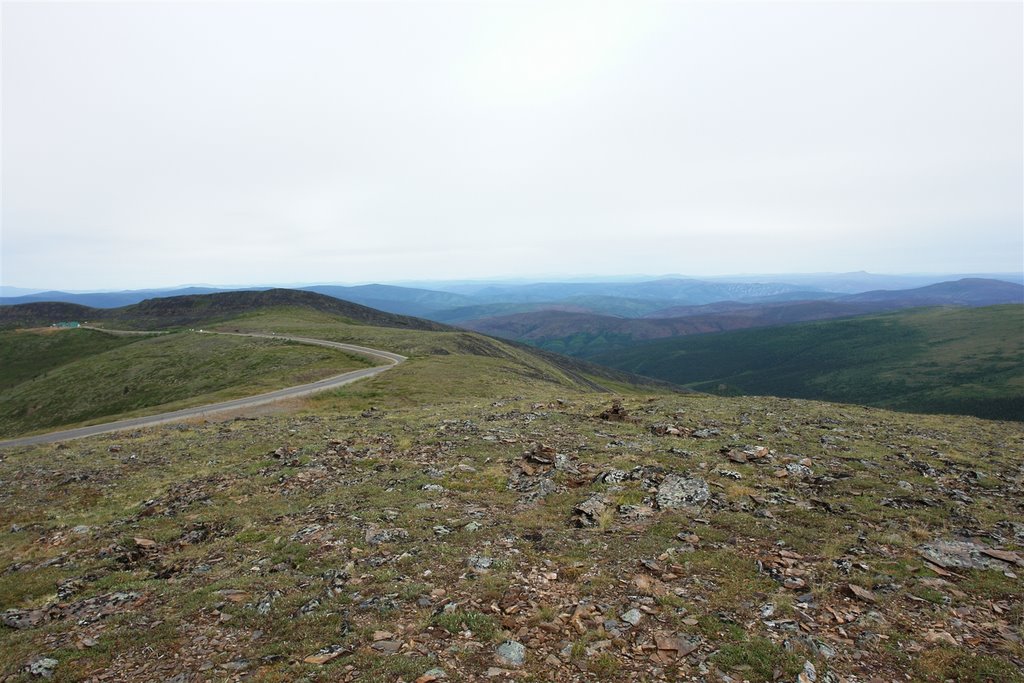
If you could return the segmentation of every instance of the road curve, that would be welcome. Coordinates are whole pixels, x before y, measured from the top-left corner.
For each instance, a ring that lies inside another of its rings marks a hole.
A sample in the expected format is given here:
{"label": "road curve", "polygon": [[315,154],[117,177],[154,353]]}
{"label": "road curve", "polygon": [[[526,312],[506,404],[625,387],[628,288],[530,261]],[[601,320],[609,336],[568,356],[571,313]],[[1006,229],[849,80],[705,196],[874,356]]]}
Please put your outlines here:
{"label": "road curve", "polygon": [[285,340],[347,351],[385,361],[385,365],[377,366],[348,372],[314,382],[247,397],[148,416],[126,419],[112,422],[1,441],[0,448],[4,448],[51,443],[128,429],[140,428],[210,415],[221,412],[256,406],[292,398],[304,396],[345,385],[383,372],[406,360],[402,355],[355,345],[316,339],[275,334],[232,333],[200,331],[204,334],[220,334]]}

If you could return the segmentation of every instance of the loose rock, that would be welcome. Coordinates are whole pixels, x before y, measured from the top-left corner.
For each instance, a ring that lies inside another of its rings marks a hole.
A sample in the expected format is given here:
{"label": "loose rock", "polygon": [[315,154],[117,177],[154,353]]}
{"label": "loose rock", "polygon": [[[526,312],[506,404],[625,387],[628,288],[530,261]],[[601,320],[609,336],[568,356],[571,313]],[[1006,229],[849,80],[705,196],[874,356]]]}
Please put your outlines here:
{"label": "loose rock", "polygon": [[524,645],[516,641],[511,640],[507,640],[500,645],[496,651],[496,661],[499,665],[509,667],[520,667],[525,663],[526,649]]}
{"label": "loose rock", "polygon": [[711,497],[707,482],[703,479],[687,477],[671,474],[666,476],[658,488],[656,496],[656,501],[659,508],[664,509],[675,509],[702,505],[708,501]]}

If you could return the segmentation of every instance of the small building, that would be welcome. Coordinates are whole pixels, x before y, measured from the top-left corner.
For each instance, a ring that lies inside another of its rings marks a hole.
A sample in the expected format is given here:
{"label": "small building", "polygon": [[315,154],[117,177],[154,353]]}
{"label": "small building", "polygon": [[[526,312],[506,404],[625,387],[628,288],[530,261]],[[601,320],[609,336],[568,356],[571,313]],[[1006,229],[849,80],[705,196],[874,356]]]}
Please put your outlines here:
{"label": "small building", "polygon": [[66,329],[73,329],[81,327],[81,325],[79,322],[71,321],[63,321],[52,324],[51,327]]}

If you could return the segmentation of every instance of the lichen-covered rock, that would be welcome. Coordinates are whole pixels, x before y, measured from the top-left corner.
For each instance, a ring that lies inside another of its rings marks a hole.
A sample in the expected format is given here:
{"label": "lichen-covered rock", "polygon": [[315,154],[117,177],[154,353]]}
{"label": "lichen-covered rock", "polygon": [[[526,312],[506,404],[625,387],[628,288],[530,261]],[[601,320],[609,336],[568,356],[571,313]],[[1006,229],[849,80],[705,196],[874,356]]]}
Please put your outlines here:
{"label": "lichen-covered rock", "polygon": [[382,529],[372,525],[365,533],[365,541],[372,545],[378,545],[397,541],[407,539],[409,535],[405,529],[399,528]]}
{"label": "lichen-covered rock", "polygon": [[924,544],[918,547],[918,553],[927,560],[941,567],[948,569],[985,569],[1003,571],[1007,570],[1017,556],[1012,553],[1004,553],[990,549],[984,546],[966,541],[947,540],[939,540]]}
{"label": "lichen-covered rock", "polygon": [[52,678],[56,667],[60,663],[56,659],[48,657],[41,657],[35,659],[28,664],[26,669],[31,675],[48,679]]}
{"label": "lichen-covered rock", "polygon": [[659,509],[675,509],[702,505],[710,499],[711,495],[706,481],[699,478],[690,478],[673,474],[666,476],[659,486],[656,495],[656,501]]}
{"label": "lichen-covered rock", "polygon": [[499,665],[510,667],[517,667],[521,666],[525,663],[526,649],[524,645],[516,641],[509,640],[504,642],[497,648],[496,655],[496,660]]}
{"label": "lichen-covered rock", "polygon": [[602,494],[595,494],[586,500],[575,506],[573,510],[574,518],[573,520],[576,526],[585,527],[597,526],[599,517],[607,508],[607,502]]}

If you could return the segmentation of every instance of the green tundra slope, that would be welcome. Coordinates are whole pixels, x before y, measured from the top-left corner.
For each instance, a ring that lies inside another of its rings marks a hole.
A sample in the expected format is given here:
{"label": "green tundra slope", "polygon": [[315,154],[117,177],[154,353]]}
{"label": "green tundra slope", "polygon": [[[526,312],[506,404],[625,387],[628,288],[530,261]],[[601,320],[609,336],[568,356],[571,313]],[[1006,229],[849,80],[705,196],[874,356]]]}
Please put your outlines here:
{"label": "green tundra slope", "polygon": [[66,364],[139,341],[139,337],[117,336],[98,331],[85,329],[37,329],[20,331],[8,330],[0,331],[0,391],[5,391],[19,384]]}
{"label": "green tundra slope", "polygon": [[[371,364],[366,359],[334,350],[277,340],[219,336],[186,330],[155,336],[116,336],[90,329],[58,330],[46,329],[0,331],[0,437],[11,436],[153,414],[242,397],[312,381]],[[433,364],[440,374],[432,384],[405,395],[430,400],[457,390],[467,396],[485,389],[465,380],[465,369],[485,358],[504,359],[507,375],[531,377],[568,386],[603,391],[631,383],[666,387],[663,383],[576,360],[532,350],[426,321],[388,314],[313,293],[277,290],[268,292],[222,293],[148,301],[134,306],[88,313],[94,319],[106,314],[105,326],[146,323],[156,329],[192,324],[223,332],[262,332],[270,330],[332,341],[351,342],[401,353],[417,362],[424,357],[459,356],[459,362]],[[33,309],[53,313],[45,304],[28,304],[0,310],[0,321],[20,320]]]}
{"label": "green tundra slope", "polygon": [[786,396],[863,404],[916,412],[967,414],[996,419],[1024,420],[1024,305],[1005,305],[971,309],[923,309],[840,320],[685,337],[639,344],[629,349],[595,356],[595,362],[680,384],[701,391],[729,395],[745,394]]}
{"label": "green tundra slope", "polygon": [[334,350],[282,341],[184,332],[157,336],[117,336],[93,330],[80,329],[51,332],[0,332],[0,357],[11,362],[0,363],[0,436],[8,437],[64,426],[102,422],[116,418],[155,413],[261,393],[269,390],[300,384],[370,365],[366,359]]}
{"label": "green tundra slope", "polygon": [[228,680],[377,682],[518,680],[527,681],[795,681],[812,666],[818,681],[1021,682],[1024,539],[1019,503],[1024,493],[1024,435],[1018,425],[963,417],[933,417],[795,400],[673,394],[622,388],[620,403],[516,354],[455,352],[461,340],[432,337],[422,347],[441,351],[414,358],[377,377],[311,398],[298,413],[204,424],[170,425],[0,453],[0,678],[26,683],[42,670],[58,681]]}

